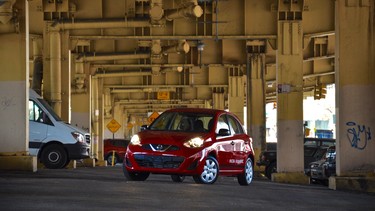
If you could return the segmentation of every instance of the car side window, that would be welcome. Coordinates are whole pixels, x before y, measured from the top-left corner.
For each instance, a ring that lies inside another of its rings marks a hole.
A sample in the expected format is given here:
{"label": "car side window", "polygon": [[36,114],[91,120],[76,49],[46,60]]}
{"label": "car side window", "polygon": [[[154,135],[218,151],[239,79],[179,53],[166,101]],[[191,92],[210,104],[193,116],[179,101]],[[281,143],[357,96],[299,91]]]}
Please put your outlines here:
{"label": "car side window", "polygon": [[43,123],[49,122],[47,121],[46,120],[47,116],[46,115],[43,111],[34,101],[30,100],[29,101],[29,120],[32,121]]}
{"label": "car side window", "polygon": [[226,115],[221,115],[218,120],[216,130],[215,132],[218,134],[221,129],[225,129],[229,130],[229,126],[226,119]]}
{"label": "car side window", "polygon": [[231,133],[234,134],[239,134],[243,133],[242,127],[241,126],[239,122],[232,116],[228,115],[228,121],[231,128]]}

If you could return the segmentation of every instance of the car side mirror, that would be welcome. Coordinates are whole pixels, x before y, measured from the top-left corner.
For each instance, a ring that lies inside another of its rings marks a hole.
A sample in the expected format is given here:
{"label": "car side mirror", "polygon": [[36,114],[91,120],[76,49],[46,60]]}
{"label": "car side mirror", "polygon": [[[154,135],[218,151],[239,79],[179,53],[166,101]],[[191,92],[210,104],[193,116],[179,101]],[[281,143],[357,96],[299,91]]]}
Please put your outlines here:
{"label": "car side mirror", "polygon": [[218,135],[219,136],[229,136],[230,135],[230,131],[227,129],[220,129]]}
{"label": "car side mirror", "polygon": [[140,128],[141,131],[149,129],[148,128],[148,126],[146,125],[142,125]]}

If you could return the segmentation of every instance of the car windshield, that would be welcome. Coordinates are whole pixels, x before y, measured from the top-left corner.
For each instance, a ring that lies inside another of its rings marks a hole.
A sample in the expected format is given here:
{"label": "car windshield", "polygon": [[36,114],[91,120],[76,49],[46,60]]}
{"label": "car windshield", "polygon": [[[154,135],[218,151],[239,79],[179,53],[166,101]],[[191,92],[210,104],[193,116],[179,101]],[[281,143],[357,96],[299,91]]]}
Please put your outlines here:
{"label": "car windshield", "polygon": [[38,100],[47,110],[50,115],[51,113],[51,115],[55,120],[56,121],[62,121],[60,117],[56,114],[49,104],[43,99],[42,98],[38,98]]}
{"label": "car windshield", "polygon": [[207,132],[211,130],[214,116],[213,114],[205,113],[180,112],[179,112],[165,112],[158,117],[149,127],[150,130],[167,131],[175,131],[196,132]]}

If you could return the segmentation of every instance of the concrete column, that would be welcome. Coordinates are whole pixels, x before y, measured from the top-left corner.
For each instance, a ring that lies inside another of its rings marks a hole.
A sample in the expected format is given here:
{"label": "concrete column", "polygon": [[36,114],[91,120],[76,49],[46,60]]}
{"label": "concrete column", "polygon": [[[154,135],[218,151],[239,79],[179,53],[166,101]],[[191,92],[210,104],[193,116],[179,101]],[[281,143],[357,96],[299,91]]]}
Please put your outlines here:
{"label": "concrete column", "polygon": [[229,80],[229,84],[228,103],[229,111],[233,113],[240,119],[243,124],[244,122],[244,79],[242,71],[239,67],[234,67],[236,68],[231,68],[229,72],[230,73]]}
{"label": "concrete column", "polygon": [[52,31],[49,33],[50,43],[49,41],[50,57],[50,79],[51,87],[50,92],[51,96],[50,100],[52,105],[51,105],[56,113],[60,116],[61,116],[61,106],[62,102],[61,95],[61,45],[61,37],[60,32],[56,31]]}
{"label": "concrete column", "polygon": [[[30,156],[28,152],[29,150],[29,129],[28,114],[29,60],[29,46],[28,23],[28,1],[18,1],[15,5],[18,11],[17,17],[19,22],[15,23],[12,21],[8,22],[3,20],[0,26],[0,56],[0,65],[1,69],[0,80],[0,115],[2,122],[0,129],[0,169],[4,169],[33,171],[37,171],[37,161],[36,157]],[[1,34],[2,30],[12,26],[12,24],[19,25],[19,32],[15,33]]]}
{"label": "concrete column", "polygon": [[304,142],[303,127],[303,36],[302,17],[303,1],[284,1],[280,0],[279,4],[277,52],[277,75],[276,79],[278,87],[277,102],[277,173],[272,175],[272,180],[280,182],[303,183],[309,183],[309,178],[304,175],[304,153],[303,146]]}
{"label": "concrete column", "polygon": [[247,93],[248,91],[247,106],[248,132],[253,139],[253,145],[255,153],[255,159],[258,160],[260,155],[261,151],[265,150],[266,146],[265,129],[266,121],[265,112],[265,86],[264,81],[265,59],[265,54],[255,54],[249,54],[248,61],[249,59],[248,68],[248,77],[247,75],[248,84]]}
{"label": "concrete column", "polygon": [[92,157],[96,159],[98,159],[98,152],[99,132],[99,109],[98,94],[99,96],[98,89],[98,78],[96,77],[91,77],[91,109],[92,115],[91,120],[93,125],[92,132],[92,140],[91,147]]}
{"label": "concrete column", "polygon": [[338,0],[336,3],[336,58],[335,62],[336,82],[336,106],[337,122],[336,169],[337,177],[330,180],[330,187],[334,189],[347,189],[362,190],[375,192],[375,117],[374,113],[375,97],[375,17],[375,0],[359,1]]}
{"label": "concrete column", "polygon": [[215,109],[219,109],[223,110],[225,107],[225,101],[224,90],[221,88],[214,88],[213,91],[212,96],[213,94],[213,104],[212,108]]}

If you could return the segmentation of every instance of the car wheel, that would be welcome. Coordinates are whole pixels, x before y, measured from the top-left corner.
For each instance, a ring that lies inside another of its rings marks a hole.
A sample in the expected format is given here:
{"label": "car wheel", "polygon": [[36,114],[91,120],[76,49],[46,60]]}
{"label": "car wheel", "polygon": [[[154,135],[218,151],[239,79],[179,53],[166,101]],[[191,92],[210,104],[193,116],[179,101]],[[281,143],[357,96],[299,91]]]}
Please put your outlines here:
{"label": "car wheel", "polygon": [[114,157],[112,153],[109,153],[106,157],[107,164],[111,166],[112,166],[112,159],[113,161],[113,165],[117,165],[116,164],[118,161],[118,156],[116,153]]}
{"label": "car wheel", "polygon": [[68,157],[67,153],[62,146],[54,144],[47,146],[43,149],[43,150],[41,154],[41,160],[46,167],[52,169],[57,169],[64,168],[68,162]]}
{"label": "car wheel", "polygon": [[203,172],[198,176],[193,176],[194,181],[197,183],[209,184],[213,184],[217,179],[219,174],[219,168],[217,160],[214,157],[210,156],[206,159],[203,169]]}
{"label": "car wheel", "polygon": [[123,170],[124,176],[128,179],[126,180],[133,181],[144,181],[149,177],[150,173],[148,172],[130,172],[125,168],[127,167],[123,166]]}
{"label": "car wheel", "polygon": [[277,169],[276,162],[273,162],[269,164],[266,168],[265,174],[268,179],[272,179],[271,178],[272,173],[276,173],[277,171]]}
{"label": "car wheel", "polygon": [[183,181],[185,178],[185,176],[181,175],[171,175],[171,178],[173,182],[183,182]]}
{"label": "car wheel", "polygon": [[243,173],[237,176],[238,182],[241,185],[246,186],[250,184],[252,182],[253,178],[253,164],[251,158],[248,158],[246,161]]}

